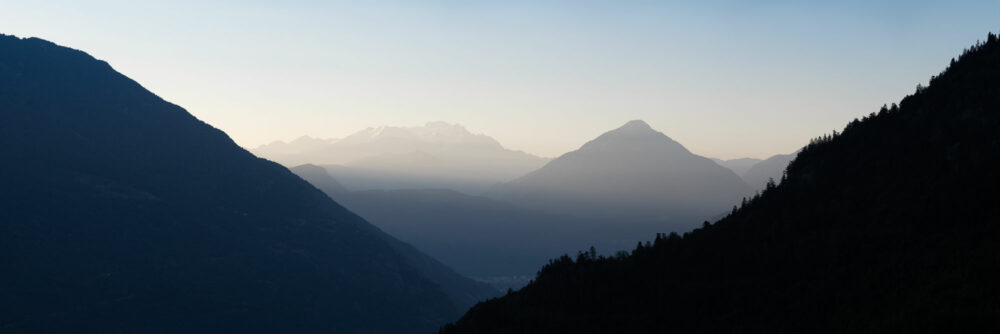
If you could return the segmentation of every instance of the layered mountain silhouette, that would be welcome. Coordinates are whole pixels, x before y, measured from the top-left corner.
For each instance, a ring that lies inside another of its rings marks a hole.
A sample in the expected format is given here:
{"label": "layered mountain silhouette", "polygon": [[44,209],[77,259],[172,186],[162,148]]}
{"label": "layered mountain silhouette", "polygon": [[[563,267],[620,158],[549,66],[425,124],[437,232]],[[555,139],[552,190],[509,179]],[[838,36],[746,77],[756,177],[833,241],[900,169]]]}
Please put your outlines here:
{"label": "layered mountain silhouette", "polygon": [[510,203],[481,196],[474,196],[447,189],[414,189],[346,191],[332,177],[317,166],[305,165],[290,169],[343,205],[387,232],[419,248],[462,274],[486,281],[503,290],[512,287],[519,287],[531,279],[539,267],[553,257],[592,246],[607,252],[629,249],[647,236],[672,227],[659,220],[620,219],[594,219],[552,214],[520,207]]}
{"label": "layered mountain silhouette", "polygon": [[325,168],[310,164],[306,164],[290,168],[291,171],[303,179],[307,181],[325,193],[334,200],[340,200],[341,195],[349,192],[349,190],[331,176]]}
{"label": "layered mountain silhouette", "polygon": [[[427,246],[434,250],[437,243],[424,243],[416,244],[419,248],[383,233],[384,240],[401,254],[422,274],[441,286],[457,303],[463,310],[479,301],[499,295],[499,291],[485,284],[476,282],[454,272],[451,266],[447,266],[438,261],[437,255],[449,257],[464,255],[445,252],[436,252],[434,257],[424,254]],[[357,204],[359,196],[355,194],[364,194],[370,192],[350,192],[328,174],[325,168],[313,165],[302,165],[289,169],[294,173],[315,186],[340,204],[344,204],[344,201],[351,201],[347,208],[360,214],[368,221],[370,216],[380,217],[380,213],[386,213],[399,218],[391,221],[406,221],[408,226],[415,228],[415,231],[390,229],[386,231],[397,237],[402,231],[406,237],[432,235],[440,237],[446,234],[429,230],[434,226],[421,225],[420,217],[399,215],[406,212],[399,207],[406,204],[392,201],[374,201],[374,207]],[[441,208],[428,205],[426,210],[456,209],[453,207]],[[381,229],[397,227],[391,224],[378,224]],[[357,206],[366,210],[362,212],[358,211]],[[416,238],[417,241],[424,241],[424,238]],[[469,196],[464,194],[455,193],[459,196]],[[360,201],[367,204],[371,202]]]}
{"label": "layered mountain silhouette", "polygon": [[361,215],[389,233],[415,245],[465,275],[486,279],[501,277],[525,277],[532,275],[552,256],[588,246],[578,234],[585,225],[574,219],[524,209],[511,204],[480,196],[474,196],[447,189],[417,189],[346,191],[322,168],[311,165],[303,165],[290,169],[295,173],[353,211]]}
{"label": "layered mountain silhouette", "polygon": [[764,189],[769,181],[780,182],[786,169],[790,162],[794,159],[798,152],[790,154],[780,154],[772,156],[755,164],[751,167],[741,174],[742,179],[755,190],[760,190]]}
{"label": "layered mountain silhouette", "polygon": [[849,123],[842,132],[818,137],[797,155],[780,184],[772,185],[719,222],[682,235],[658,235],[652,243],[639,245],[631,253],[609,258],[590,253],[556,259],[542,269],[535,282],[502,298],[477,305],[445,333],[491,333],[726,332],[759,333],[996,332],[1000,327],[1000,236],[998,194],[1000,175],[995,168],[1000,155],[1000,41],[991,33],[986,40],[966,51],[938,76],[896,105]]}
{"label": "layered mountain silhouette", "polygon": [[506,149],[491,137],[471,133],[460,125],[441,122],[431,122],[422,127],[396,127],[386,126],[365,129],[344,138],[327,140],[303,137],[289,143],[276,142],[256,148],[252,151],[259,156],[273,160],[290,167],[305,164],[312,164],[327,167],[334,176],[349,188],[354,190],[428,188],[450,188],[477,195],[496,183],[508,181],[540,167],[549,160],[525,153]]}
{"label": "layered mountain silhouette", "polygon": [[167,333],[188,332],[282,332],[315,333],[429,332],[460,313],[462,306],[491,293],[489,288],[461,277],[415,249],[381,232],[278,164],[261,159],[238,147],[221,131],[203,123],[178,106],[166,102],[90,55],[38,39],[0,35],[0,157],[0,247],[0,333],[68,332]]}
{"label": "layered mountain silhouette", "polygon": [[758,163],[762,161],[761,159],[751,158],[741,158],[725,160],[713,158],[710,159],[715,162],[721,166],[725,167],[733,171],[736,175],[741,175]]}
{"label": "layered mountain silhouette", "polygon": [[680,144],[652,128],[643,121],[634,120],[585,144],[578,150],[564,154],[538,170],[498,187],[489,193],[492,197],[509,201],[525,207],[560,214],[601,218],[617,217],[630,219],[649,218],[673,220],[699,220],[725,211],[750,193],[750,189],[736,174],[708,159],[691,153]]}
{"label": "layered mountain silhouette", "polygon": [[612,252],[629,249],[652,234],[664,231],[688,231],[702,220],[728,211],[751,191],[738,176],[708,159],[691,154],[679,144],[640,121],[633,121],[584,145],[580,150],[566,154],[537,171],[496,189],[490,198],[470,195],[447,189],[405,189],[348,191],[340,184],[335,167],[326,166],[327,174],[315,165],[298,166],[292,170],[351,210],[358,213],[389,233],[415,245],[463,274],[485,280],[506,277],[531,277],[549,258],[592,246],[604,252]]}

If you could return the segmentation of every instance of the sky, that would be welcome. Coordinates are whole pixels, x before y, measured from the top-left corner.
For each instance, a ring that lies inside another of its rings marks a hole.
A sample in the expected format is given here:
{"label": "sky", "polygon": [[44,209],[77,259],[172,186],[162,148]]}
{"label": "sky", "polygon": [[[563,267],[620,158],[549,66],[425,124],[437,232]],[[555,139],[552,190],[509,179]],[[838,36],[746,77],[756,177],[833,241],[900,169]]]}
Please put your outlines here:
{"label": "sky", "polygon": [[1000,0],[994,1],[617,1],[183,1],[0,1],[0,33],[41,38],[90,53],[158,95],[228,133],[240,145],[250,148],[277,140],[288,141],[304,135],[323,138],[342,137],[370,126],[418,126],[432,120],[460,123],[473,132],[492,136],[508,147],[551,158],[577,148],[585,142],[632,119],[642,119],[699,155],[721,158],[757,157],[793,152],[814,137],[842,128],[847,122],[900,99],[946,67],[950,59],[992,31],[1000,31]]}

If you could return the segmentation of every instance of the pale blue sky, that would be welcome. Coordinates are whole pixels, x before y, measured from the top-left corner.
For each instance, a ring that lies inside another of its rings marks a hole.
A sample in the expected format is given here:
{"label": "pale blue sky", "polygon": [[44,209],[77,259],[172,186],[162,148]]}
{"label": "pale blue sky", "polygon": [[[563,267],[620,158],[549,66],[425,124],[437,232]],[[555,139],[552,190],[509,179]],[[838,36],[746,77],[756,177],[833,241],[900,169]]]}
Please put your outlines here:
{"label": "pale blue sky", "polygon": [[474,132],[490,134],[508,147],[546,156],[559,155],[631,119],[643,119],[700,155],[724,158],[759,157],[791,152],[812,138],[899,99],[945,67],[950,59],[991,31],[1000,31],[1000,1],[816,1],[690,1],[512,1],[482,2],[460,1],[18,1],[0,0],[0,33],[39,37],[91,53],[170,101],[230,134],[241,145],[252,147],[278,139],[289,140],[299,136],[340,137],[372,125],[417,125],[436,120],[461,123]]}

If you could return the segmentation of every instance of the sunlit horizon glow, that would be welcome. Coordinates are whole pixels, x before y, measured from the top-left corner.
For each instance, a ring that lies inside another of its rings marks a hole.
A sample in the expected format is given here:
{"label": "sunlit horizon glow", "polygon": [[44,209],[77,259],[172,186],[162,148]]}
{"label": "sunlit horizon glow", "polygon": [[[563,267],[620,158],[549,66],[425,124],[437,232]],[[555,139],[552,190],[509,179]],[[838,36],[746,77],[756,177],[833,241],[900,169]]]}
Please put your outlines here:
{"label": "sunlit horizon glow", "polygon": [[766,1],[754,4],[732,1],[710,1],[687,4],[640,1],[606,2],[549,2],[519,1],[475,4],[455,1],[421,1],[370,3],[303,1],[267,2],[214,2],[178,1],[146,3],[123,1],[20,1],[2,4],[0,33],[40,38],[84,51],[106,62],[158,95],[228,133],[240,145],[251,148],[278,140],[289,141],[299,137],[339,138],[371,126],[419,126],[434,120],[460,124],[472,132],[492,136],[508,148],[548,157],[560,155],[632,119],[642,119],[699,155],[726,159],[790,153],[821,134],[840,129],[849,121],[897,101],[946,67],[952,57],[998,28],[999,1],[939,2],[868,1],[816,2]]}

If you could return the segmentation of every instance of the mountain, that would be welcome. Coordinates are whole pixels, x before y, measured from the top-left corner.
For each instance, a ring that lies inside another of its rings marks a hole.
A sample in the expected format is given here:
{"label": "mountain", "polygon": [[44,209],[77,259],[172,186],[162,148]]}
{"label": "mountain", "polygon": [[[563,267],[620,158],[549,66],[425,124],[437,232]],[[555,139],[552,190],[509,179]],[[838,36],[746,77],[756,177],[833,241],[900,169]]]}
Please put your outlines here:
{"label": "mountain", "polygon": [[753,158],[742,158],[726,160],[711,158],[711,160],[715,162],[721,166],[725,167],[733,171],[736,175],[741,175],[752,167],[763,160],[759,159]]}
{"label": "mountain", "polygon": [[[446,189],[420,189],[343,191],[329,174],[313,173],[315,166],[305,165],[290,169],[334,199],[393,235],[397,236],[423,250],[465,275],[488,281],[508,277],[530,277],[550,257],[591,245],[569,237],[577,230],[568,218],[545,214],[520,208],[511,204],[480,196],[473,196]],[[510,247],[514,243],[519,247]]]}
{"label": "mountain", "polygon": [[[387,243],[401,254],[423,275],[439,285],[447,294],[453,298],[460,309],[465,309],[478,302],[498,295],[499,291],[486,284],[473,281],[458,274],[449,267],[441,263],[437,259],[422,252],[426,244],[417,244],[419,248],[398,240],[388,234],[381,234]],[[352,200],[356,198],[327,173],[322,167],[311,165],[302,165],[289,169],[294,173],[313,185],[341,204],[346,200]],[[353,212],[359,212],[367,221],[373,213],[388,212],[393,215],[401,211],[397,204],[389,202],[374,208],[370,211],[360,212],[355,208],[359,205],[346,205]],[[428,226],[411,224],[421,228],[416,234],[428,234],[427,230]],[[406,216],[399,216],[400,220],[412,222],[415,218]],[[386,230],[393,235],[399,236],[396,231]],[[441,252],[440,255],[448,256],[452,253]],[[437,210],[434,206],[426,210]],[[381,228],[385,229],[384,225],[379,224]],[[408,237],[413,234],[403,234]],[[361,206],[366,209],[369,207]]]}
{"label": "mountain", "polygon": [[290,142],[276,141],[259,147],[251,151],[256,155],[269,158],[271,160],[279,162],[298,162],[291,165],[295,165],[308,163],[310,161],[301,161],[300,157],[326,148],[336,142],[336,139],[322,139],[306,136],[302,136]]}
{"label": "mountain", "polygon": [[697,221],[728,210],[751,191],[736,174],[706,158],[695,155],[662,133],[654,130],[643,121],[634,120],[585,144],[578,150],[564,154],[538,170],[498,187],[491,192],[490,196],[530,208],[554,213],[590,217],[652,218],[670,220],[688,220]]}
{"label": "mountain", "polygon": [[790,162],[794,159],[798,152],[791,154],[781,154],[775,155],[757,163],[741,174],[743,180],[754,189],[763,190],[766,186],[767,182],[772,179],[776,182],[780,182],[786,169]]}
{"label": "mountain", "polygon": [[0,331],[8,333],[78,332],[146,333],[209,332],[339,332],[429,332],[459,314],[464,296],[449,295],[446,288],[419,270],[418,255],[343,207],[280,165],[261,159],[238,147],[225,133],[202,122],[179,107],[165,101],[88,54],[35,38],[25,39],[0,34],[0,155],[6,160],[0,167],[0,294]]}
{"label": "mountain", "polygon": [[[447,294],[453,298],[460,309],[465,309],[480,301],[496,296],[500,292],[486,284],[476,282],[458,274],[449,267],[443,264],[433,257],[429,256],[411,245],[381,232],[381,235],[385,241],[407,259],[409,263],[423,275],[439,285]],[[341,203],[346,199],[350,200],[356,198],[327,173],[322,167],[311,165],[303,165],[289,169],[294,173],[312,184],[325,193],[331,198]],[[374,209],[374,212],[386,212],[395,213],[401,211],[396,207],[396,203],[387,203]],[[351,212],[357,212],[354,204],[350,206]],[[411,221],[414,217],[399,217]],[[366,211],[363,217],[367,217],[371,214]],[[447,256],[452,254],[446,253],[438,253]],[[431,207],[427,210],[434,210],[438,208]],[[426,233],[426,229],[421,231]]]}
{"label": "mountain", "polygon": [[517,288],[528,282],[542,265],[550,258],[592,246],[607,252],[628,249],[647,236],[663,229],[662,222],[655,220],[600,220],[549,214],[481,196],[473,196],[446,189],[419,189],[343,191],[329,174],[314,173],[317,167],[305,165],[290,169],[352,211],[357,213],[383,230],[415,246],[460,273],[489,283],[498,289]]}
{"label": "mountain", "polygon": [[995,332],[1000,329],[1000,228],[998,224],[1000,175],[995,168],[1000,156],[1000,41],[990,33],[986,41],[967,50],[947,68],[898,104],[849,123],[842,132],[821,136],[805,147],[788,167],[786,178],[717,223],[682,235],[658,235],[653,243],[637,246],[633,252],[609,258],[587,254],[557,259],[542,269],[535,281],[519,291],[478,305],[443,333],[604,333],[608,332],[763,333]]}
{"label": "mountain", "polygon": [[352,192],[341,196],[340,202],[362,215],[381,228],[422,249],[465,275],[487,280],[500,277],[533,275],[548,258],[587,246],[575,232],[572,219],[537,212],[520,208],[508,203],[477,196],[473,196],[446,189],[406,189],[402,190],[373,190]]}
{"label": "mountain", "polygon": [[549,160],[518,151],[508,150],[493,138],[479,134],[473,134],[460,125],[441,122],[432,122],[420,127],[397,127],[385,126],[363,130],[338,140],[328,140],[303,137],[289,143],[276,142],[256,148],[252,151],[259,156],[273,160],[288,166],[311,164],[338,167],[331,170],[340,181],[357,190],[378,189],[393,189],[423,187],[447,187],[470,193],[479,193],[498,182],[506,182],[540,167]]}
{"label": "mountain", "polygon": [[343,185],[331,176],[325,168],[310,164],[305,164],[288,169],[325,193],[333,199],[338,201],[339,195],[347,193],[349,191]]}
{"label": "mountain", "polygon": [[472,195],[480,195],[500,182],[500,179],[471,177],[463,176],[459,173],[448,175],[442,171],[450,170],[444,167],[439,171],[429,171],[425,172],[416,170],[406,172],[402,167],[398,170],[374,169],[337,165],[321,165],[326,171],[350,190],[394,190],[417,189],[449,189]]}

